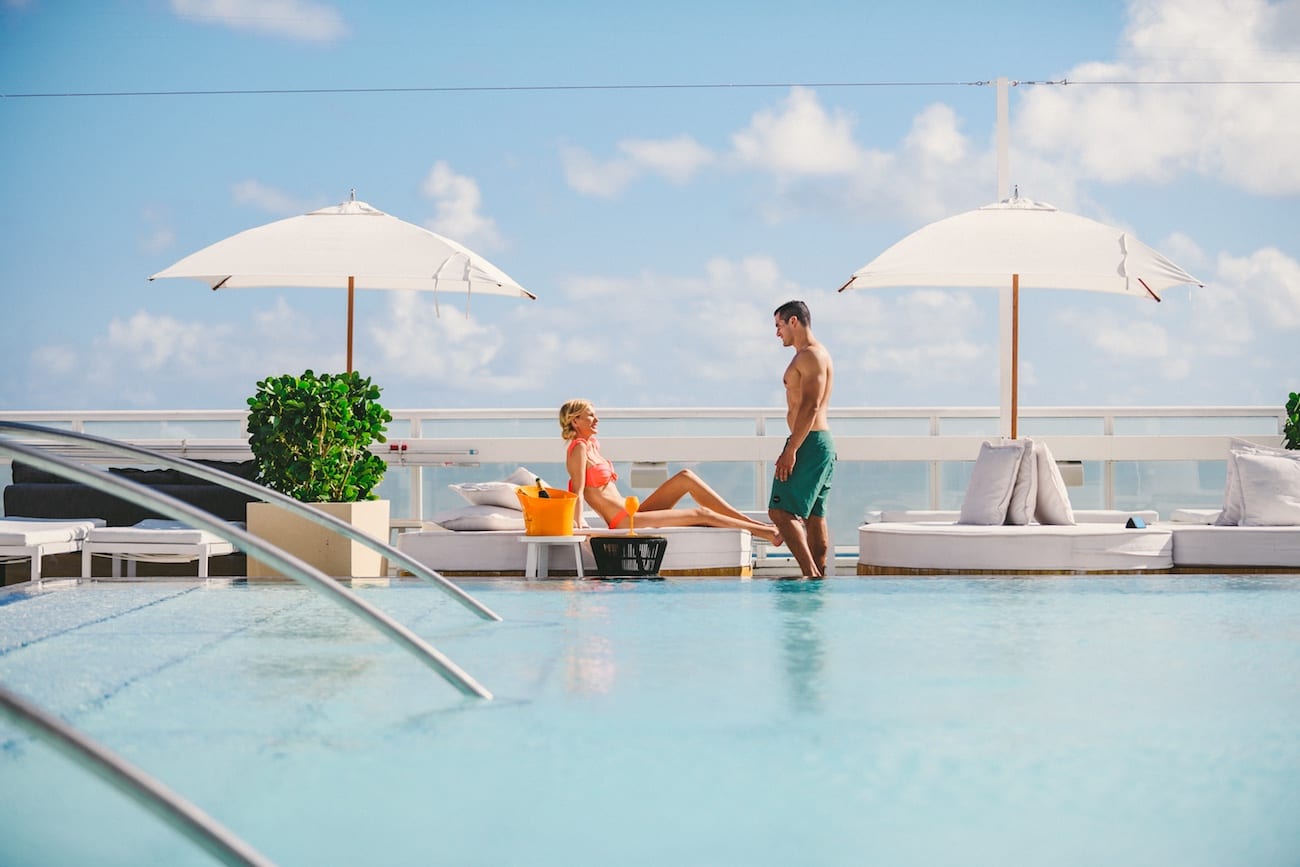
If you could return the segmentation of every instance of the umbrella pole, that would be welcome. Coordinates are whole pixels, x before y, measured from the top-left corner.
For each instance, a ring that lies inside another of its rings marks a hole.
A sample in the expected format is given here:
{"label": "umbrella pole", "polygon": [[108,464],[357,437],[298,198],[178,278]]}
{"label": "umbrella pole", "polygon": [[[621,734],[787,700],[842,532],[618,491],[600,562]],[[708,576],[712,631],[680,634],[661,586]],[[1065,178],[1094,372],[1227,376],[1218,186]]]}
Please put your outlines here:
{"label": "umbrella pole", "polygon": [[1018,310],[1019,288],[1019,274],[1012,274],[1012,314],[1011,337],[1011,410],[1010,424],[1011,436],[1013,440],[1017,438],[1018,418]]}
{"label": "umbrella pole", "polygon": [[[348,274],[347,279],[347,372],[352,373],[352,299],[356,294],[356,278],[352,274]],[[1014,420],[1011,424],[1015,424]]]}

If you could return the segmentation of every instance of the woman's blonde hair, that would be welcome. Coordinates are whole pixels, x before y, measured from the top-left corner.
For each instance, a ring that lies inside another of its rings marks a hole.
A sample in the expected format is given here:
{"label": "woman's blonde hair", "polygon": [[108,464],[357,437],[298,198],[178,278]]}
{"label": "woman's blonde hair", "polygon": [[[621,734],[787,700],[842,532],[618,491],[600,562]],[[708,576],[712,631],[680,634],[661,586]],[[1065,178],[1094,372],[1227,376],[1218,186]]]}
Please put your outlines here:
{"label": "woman's blonde hair", "polygon": [[564,403],[559,409],[559,421],[562,431],[563,440],[571,440],[577,436],[577,432],[573,425],[573,421],[582,414],[592,408],[591,401],[584,399],[573,399]]}

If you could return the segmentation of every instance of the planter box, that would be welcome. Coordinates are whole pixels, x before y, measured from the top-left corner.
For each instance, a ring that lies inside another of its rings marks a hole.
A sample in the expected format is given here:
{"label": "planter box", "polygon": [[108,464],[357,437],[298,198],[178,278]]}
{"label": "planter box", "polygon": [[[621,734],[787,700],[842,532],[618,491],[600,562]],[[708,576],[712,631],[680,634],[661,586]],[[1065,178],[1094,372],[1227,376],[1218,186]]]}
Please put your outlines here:
{"label": "planter box", "polygon": [[[247,527],[251,534],[263,538],[314,566],[331,577],[382,577],[386,568],[381,554],[297,515],[276,504],[258,502],[249,504],[247,510]],[[378,540],[386,542],[389,538],[390,503],[386,499],[350,503],[319,503],[305,504],[348,523]],[[280,573],[250,555],[247,559],[247,577],[283,577]]]}

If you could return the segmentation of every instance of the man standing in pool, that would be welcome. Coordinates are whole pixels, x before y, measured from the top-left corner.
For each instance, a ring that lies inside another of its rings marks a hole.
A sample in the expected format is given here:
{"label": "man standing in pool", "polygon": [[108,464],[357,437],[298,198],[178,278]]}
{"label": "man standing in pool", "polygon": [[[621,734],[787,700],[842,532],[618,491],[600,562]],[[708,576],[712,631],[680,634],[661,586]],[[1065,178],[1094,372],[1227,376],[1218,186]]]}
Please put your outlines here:
{"label": "man standing in pool", "polygon": [[822,578],[827,574],[827,560],[830,544],[825,508],[833,473],[835,453],[827,416],[827,409],[832,389],[833,367],[829,351],[813,336],[809,308],[803,301],[789,301],[774,311],[776,334],[786,347],[793,346],[796,352],[783,377],[787,401],[787,422],[790,434],[776,463],[768,513],[806,577]]}

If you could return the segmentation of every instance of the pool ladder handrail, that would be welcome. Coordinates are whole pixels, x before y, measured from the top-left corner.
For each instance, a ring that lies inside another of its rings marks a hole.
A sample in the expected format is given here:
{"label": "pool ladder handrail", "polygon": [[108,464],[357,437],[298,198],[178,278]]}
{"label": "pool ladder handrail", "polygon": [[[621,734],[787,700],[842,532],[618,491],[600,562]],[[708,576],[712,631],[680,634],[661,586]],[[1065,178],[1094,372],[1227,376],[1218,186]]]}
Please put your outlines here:
{"label": "pool ladder handrail", "polygon": [[6,441],[0,436],[0,452],[22,457],[24,461],[48,472],[74,480],[109,494],[133,496],[157,511],[231,542],[245,552],[257,554],[260,560],[294,580],[320,593],[369,623],[458,689],[463,694],[491,700],[492,694],[451,660],[404,626],[345,587],[338,581],[275,545],[197,507],[141,484],[102,471],[90,469],[67,458],[46,453],[35,447]]}
{"label": "pool ladder handrail", "polygon": [[103,437],[20,422],[0,420],[0,431],[13,430],[53,439],[88,445],[127,457],[141,458],[155,464],[180,471],[228,489],[235,490],[265,502],[277,504],[304,518],[364,545],[406,568],[416,577],[441,589],[463,606],[484,620],[502,621],[500,616],[448,579],[398,549],[359,530],[346,522],[308,506],[292,498],[251,481],[188,459],[175,458],[145,448]]}
{"label": "pool ladder handrail", "polygon": [[61,752],[84,770],[94,773],[143,806],[221,863],[238,867],[274,867],[274,863],[201,809],[148,774],[132,765],[84,733],[33,703],[15,694],[0,683],[0,715],[8,717],[24,730]]}

